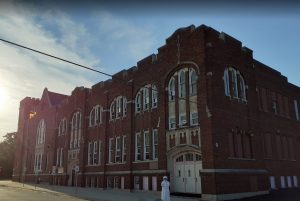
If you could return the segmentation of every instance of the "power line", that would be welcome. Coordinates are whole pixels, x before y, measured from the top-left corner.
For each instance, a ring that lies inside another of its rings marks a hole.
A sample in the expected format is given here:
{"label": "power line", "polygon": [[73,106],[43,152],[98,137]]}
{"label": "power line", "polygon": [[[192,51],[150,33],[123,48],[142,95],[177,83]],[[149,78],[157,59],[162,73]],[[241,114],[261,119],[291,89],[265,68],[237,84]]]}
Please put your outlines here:
{"label": "power line", "polygon": [[[58,60],[74,65],[79,67],[82,68],[108,76],[112,78],[117,79],[126,83],[128,83],[128,80],[125,80],[115,76],[93,68],[83,65],[79,64],[69,60],[56,56],[31,48],[28,47],[23,45],[18,44],[14,42],[13,42],[0,38],[0,41],[25,49],[41,54]],[[197,104],[197,102],[192,101],[185,98],[176,96],[176,98],[183,100],[190,101],[188,102],[193,103]],[[132,84],[139,87],[142,87],[147,88],[147,87],[140,85],[136,84]],[[152,88],[150,89],[157,92],[159,91]],[[149,86],[148,88],[150,88]]]}
{"label": "power line", "polygon": [[[117,79],[126,83],[128,83],[128,80],[125,80],[115,76],[93,68],[83,65],[77,63],[60,57],[52,55],[48,53],[47,53],[27,47],[23,45],[18,44],[14,42],[13,42],[0,38],[0,41],[13,45],[18,47],[32,51],[49,57],[65,62],[82,68],[98,73],[103,75],[108,76],[112,78]],[[229,113],[232,115],[233,114],[236,116],[242,117],[246,119],[255,121],[259,121],[259,120],[247,117],[246,117],[243,115],[236,114],[220,108],[214,108],[211,110],[218,110]],[[175,98],[188,101],[189,102],[198,105],[198,102],[195,102],[190,100],[186,98],[180,97],[176,94]],[[139,85],[135,83],[133,85],[141,87],[147,88],[147,87],[140,85]],[[154,91],[158,92],[159,91],[152,88],[151,89]],[[148,87],[149,88],[151,87]]]}

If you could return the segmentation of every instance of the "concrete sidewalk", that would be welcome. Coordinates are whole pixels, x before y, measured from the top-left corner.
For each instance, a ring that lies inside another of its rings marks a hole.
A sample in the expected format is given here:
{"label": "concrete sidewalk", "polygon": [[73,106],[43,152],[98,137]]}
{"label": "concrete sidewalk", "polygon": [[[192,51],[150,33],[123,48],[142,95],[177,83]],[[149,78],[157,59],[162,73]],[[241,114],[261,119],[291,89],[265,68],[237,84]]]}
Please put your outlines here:
{"label": "concrete sidewalk", "polygon": [[[0,181],[0,186],[15,188],[24,188],[30,190],[52,193],[61,193],[80,198],[93,201],[160,201],[160,192],[153,192],[149,191],[145,192],[137,191],[139,192],[133,192],[117,190],[105,190],[94,188],[89,188],[58,186],[45,184],[41,184],[25,183],[24,185],[21,183],[9,181]],[[197,201],[202,200],[199,198],[190,198],[175,196],[171,196],[171,201]]]}

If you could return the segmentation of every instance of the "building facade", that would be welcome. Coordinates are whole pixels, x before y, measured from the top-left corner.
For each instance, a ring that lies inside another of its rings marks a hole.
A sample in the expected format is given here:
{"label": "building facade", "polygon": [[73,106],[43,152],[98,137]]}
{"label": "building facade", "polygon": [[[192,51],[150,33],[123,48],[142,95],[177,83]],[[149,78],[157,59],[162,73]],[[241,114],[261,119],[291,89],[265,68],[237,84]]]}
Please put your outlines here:
{"label": "building facade", "polygon": [[33,181],[48,182],[54,185],[82,186],[97,188],[108,188],[161,191],[160,184],[164,175],[170,176],[171,192],[197,194],[208,200],[223,200],[269,193],[269,189],[290,188],[297,188],[300,174],[299,136],[300,124],[299,110],[300,88],[289,83],[286,78],[278,72],[254,59],[251,50],[243,46],[241,42],[224,33],[203,25],[197,27],[191,26],[179,29],[166,39],[166,44],[158,49],[158,53],[149,56],[138,62],[136,66],[113,75],[112,79],[97,83],[92,88],[76,87],[70,96],[54,93],[45,89],[41,99],[27,97],[20,102],[16,157],[13,179],[17,181]]}

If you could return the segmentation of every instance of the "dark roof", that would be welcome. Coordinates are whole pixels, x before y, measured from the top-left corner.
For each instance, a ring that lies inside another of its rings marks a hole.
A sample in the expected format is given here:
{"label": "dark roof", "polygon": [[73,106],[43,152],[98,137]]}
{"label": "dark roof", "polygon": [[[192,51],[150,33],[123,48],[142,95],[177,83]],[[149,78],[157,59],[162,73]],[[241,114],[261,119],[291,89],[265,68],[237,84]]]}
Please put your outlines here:
{"label": "dark roof", "polygon": [[65,99],[69,96],[66,95],[57,93],[48,91],[49,100],[51,104],[51,105],[55,106],[53,105],[57,105],[59,104]]}

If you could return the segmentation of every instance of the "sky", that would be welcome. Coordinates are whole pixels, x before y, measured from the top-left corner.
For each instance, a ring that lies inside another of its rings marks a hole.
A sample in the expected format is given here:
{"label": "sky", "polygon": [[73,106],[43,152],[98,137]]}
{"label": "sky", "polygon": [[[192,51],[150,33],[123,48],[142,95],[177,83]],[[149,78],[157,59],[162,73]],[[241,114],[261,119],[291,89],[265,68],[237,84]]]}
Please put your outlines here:
{"label": "sky", "polygon": [[[300,41],[300,19],[299,4],[287,1],[283,5],[278,1],[273,1],[262,3],[251,1],[247,4],[232,0],[225,4],[220,1],[158,1],[109,1],[111,2],[87,0],[83,2],[75,1],[0,1],[0,38],[7,40],[84,65],[112,74],[136,65],[139,60],[153,53],[157,53],[157,49],[165,43],[165,39],[169,37],[176,29],[194,24],[196,26],[203,24],[224,32],[241,41],[243,45],[253,50],[254,58],[282,73],[291,83],[300,86],[300,53],[299,49]],[[76,86],[82,86],[89,87],[109,77],[76,67],[72,65],[10,45],[0,41],[0,142],[6,133],[17,131],[19,103],[26,96],[40,98],[45,87],[52,91],[69,95]]]}

